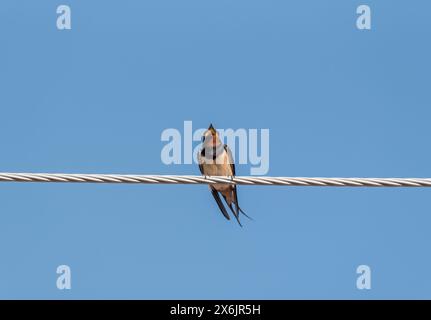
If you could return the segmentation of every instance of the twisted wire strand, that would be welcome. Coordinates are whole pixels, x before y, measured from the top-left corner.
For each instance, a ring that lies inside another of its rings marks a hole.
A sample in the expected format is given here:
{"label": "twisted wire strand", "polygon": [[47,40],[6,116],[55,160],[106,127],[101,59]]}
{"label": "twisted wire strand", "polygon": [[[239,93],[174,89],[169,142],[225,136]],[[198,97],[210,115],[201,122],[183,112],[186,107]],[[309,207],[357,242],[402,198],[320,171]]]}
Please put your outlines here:
{"label": "twisted wire strand", "polygon": [[257,176],[241,176],[231,177],[184,175],[146,175],[114,174],[86,174],[46,173],[0,173],[0,182],[41,182],[46,183],[50,182],[65,183],[125,183],[148,184],[207,184],[222,183],[242,185],[292,186],[309,186],[332,187],[431,187],[431,178],[335,178],[313,177],[279,177]]}

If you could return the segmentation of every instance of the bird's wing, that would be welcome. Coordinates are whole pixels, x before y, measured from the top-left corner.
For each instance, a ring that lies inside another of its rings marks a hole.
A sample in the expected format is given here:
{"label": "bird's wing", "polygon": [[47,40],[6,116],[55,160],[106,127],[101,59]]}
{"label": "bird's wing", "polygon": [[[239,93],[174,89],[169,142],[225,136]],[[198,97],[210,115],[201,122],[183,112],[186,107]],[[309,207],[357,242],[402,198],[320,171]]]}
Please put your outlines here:
{"label": "bird's wing", "polygon": [[203,166],[201,162],[202,154],[203,153],[199,152],[198,155],[199,169],[202,175],[206,175],[204,173]]}
{"label": "bird's wing", "polygon": [[230,220],[230,218],[225,207],[224,206],[222,202],[218,192],[217,192],[213,186],[210,186],[210,189],[213,196],[215,200],[216,201],[219,208],[224,216],[227,220]]}
{"label": "bird's wing", "polygon": [[235,205],[237,216],[239,216],[240,209],[239,206],[237,194],[237,189],[235,184],[233,187],[232,193],[233,191],[233,198]]}
{"label": "bird's wing", "polygon": [[[230,208],[237,220],[240,225],[242,224],[239,221],[239,214],[241,211],[244,215],[245,214],[241,209],[239,206],[237,194],[237,187],[238,186],[234,185],[231,192],[233,193],[233,201],[235,205],[235,209],[234,211],[231,203],[229,206]],[[224,148],[227,154],[230,167],[231,168],[232,176],[236,176],[234,160],[232,153],[229,147],[225,143]]]}
{"label": "bird's wing", "polygon": [[232,172],[232,176],[235,176],[235,166],[234,161],[231,150],[230,149],[227,144],[224,145],[224,150],[227,152],[229,164]]}

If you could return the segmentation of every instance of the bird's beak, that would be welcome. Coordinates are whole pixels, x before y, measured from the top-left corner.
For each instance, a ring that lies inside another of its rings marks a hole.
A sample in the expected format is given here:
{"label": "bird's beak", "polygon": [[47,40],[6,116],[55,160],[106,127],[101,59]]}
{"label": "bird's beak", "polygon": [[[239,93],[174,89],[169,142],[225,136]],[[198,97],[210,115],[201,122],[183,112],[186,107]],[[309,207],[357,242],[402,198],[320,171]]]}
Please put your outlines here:
{"label": "bird's beak", "polygon": [[213,126],[211,123],[208,129],[211,133],[212,135],[216,135],[216,130]]}

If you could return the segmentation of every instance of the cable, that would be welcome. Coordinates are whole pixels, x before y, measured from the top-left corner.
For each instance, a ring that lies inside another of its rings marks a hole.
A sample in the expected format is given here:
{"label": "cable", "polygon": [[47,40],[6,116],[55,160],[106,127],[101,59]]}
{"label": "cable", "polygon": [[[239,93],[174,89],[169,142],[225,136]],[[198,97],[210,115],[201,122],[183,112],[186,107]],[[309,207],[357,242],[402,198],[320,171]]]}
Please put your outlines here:
{"label": "cable", "polygon": [[295,177],[278,177],[256,176],[217,177],[215,176],[208,177],[192,175],[132,175],[110,174],[68,174],[30,173],[0,173],[0,182],[36,182],[91,183],[129,183],[152,184],[205,184],[224,183],[242,185],[295,186],[347,187],[431,187],[431,178],[345,178]]}

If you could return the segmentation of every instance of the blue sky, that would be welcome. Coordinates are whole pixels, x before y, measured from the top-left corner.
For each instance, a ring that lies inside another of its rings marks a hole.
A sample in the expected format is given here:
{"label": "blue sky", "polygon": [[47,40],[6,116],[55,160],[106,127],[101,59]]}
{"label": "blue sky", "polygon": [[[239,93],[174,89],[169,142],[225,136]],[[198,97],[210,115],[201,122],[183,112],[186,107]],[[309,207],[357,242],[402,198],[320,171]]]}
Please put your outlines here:
{"label": "blue sky", "polygon": [[[256,1],[252,0],[224,1],[173,0],[155,1],[4,1],[0,4],[0,114],[1,172],[123,173],[158,174],[200,174],[196,165],[164,165],[160,159],[162,131],[167,128],[182,129],[183,121],[191,120],[195,128],[206,127],[211,122],[218,128],[270,128],[270,176],[431,177],[431,154],[429,143],[431,48],[429,41],[431,4],[427,1]],[[240,204],[256,221],[244,221],[244,229],[222,217],[206,186],[57,184],[24,184],[0,183],[0,298],[40,298],[223,299],[354,298],[431,298],[431,258],[428,250],[431,239],[430,190],[418,188],[332,188],[240,186],[239,191]],[[56,7],[61,4],[71,5],[73,30],[56,30]],[[370,4],[372,12],[372,31],[356,30],[356,6]],[[368,264],[372,271],[372,290],[356,289],[356,266]],[[56,289],[56,268],[65,263],[72,269],[72,290]],[[238,166],[238,175],[249,175],[249,165]]]}

